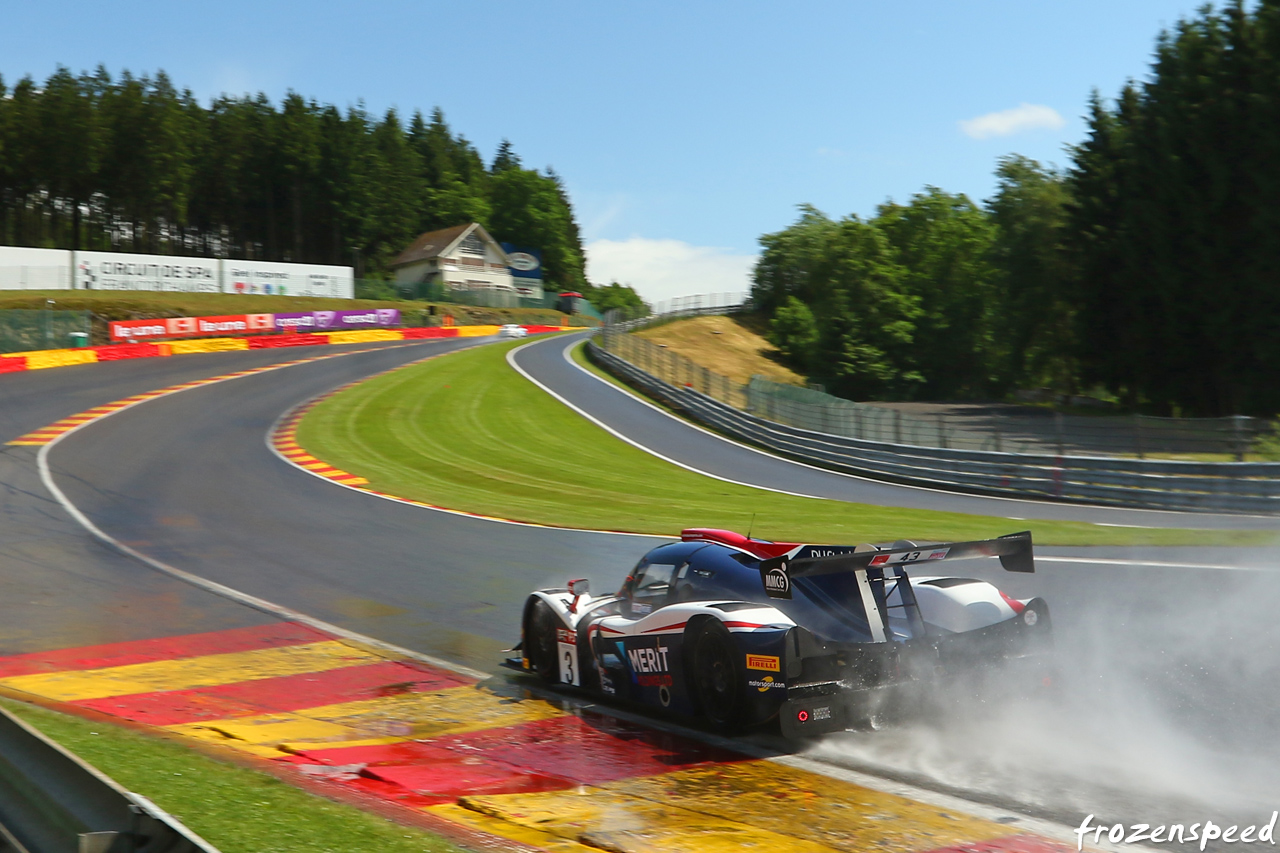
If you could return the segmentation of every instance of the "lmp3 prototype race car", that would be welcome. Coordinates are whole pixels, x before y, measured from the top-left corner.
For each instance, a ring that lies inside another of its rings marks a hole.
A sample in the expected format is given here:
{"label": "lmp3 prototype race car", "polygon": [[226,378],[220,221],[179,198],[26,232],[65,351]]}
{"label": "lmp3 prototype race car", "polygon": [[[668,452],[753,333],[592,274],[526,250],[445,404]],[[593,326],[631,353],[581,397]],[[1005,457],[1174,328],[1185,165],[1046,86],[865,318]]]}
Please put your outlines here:
{"label": "lmp3 prototype race car", "polygon": [[687,529],[679,542],[657,546],[641,559],[616,595],[592,597],[586,581],[570,581],[568,587],[532,592],[523,610],[521,657],[510,662],[552,682],[702,720],[728,733],[778,719],[783,735],[796,738],[868,726],[894,716],[941,683],[977,683],[993,671],[998,682],[1012,666],[1047,684],[1050,676],[1051,629],[1048,606],[1042,599],[1015,600],[981,579],[907,573],[946,560],[997,556],[1007,572],[1034,572],[1031,535],[1028,531],[990,540],[958,543],[897,542],[883,545],[833,546],[767,542],[725,530]]}

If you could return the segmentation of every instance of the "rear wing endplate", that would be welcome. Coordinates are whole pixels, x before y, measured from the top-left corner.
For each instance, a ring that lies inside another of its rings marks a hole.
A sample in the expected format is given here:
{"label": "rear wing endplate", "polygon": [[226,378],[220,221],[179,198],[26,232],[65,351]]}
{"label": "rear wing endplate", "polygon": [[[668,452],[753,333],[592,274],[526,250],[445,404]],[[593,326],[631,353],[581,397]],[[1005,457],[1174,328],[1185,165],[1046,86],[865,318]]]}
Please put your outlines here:
{"label": "rear wing endplate", "polygon": [[992,539],[966,542],[925,544],[909,547],[880,550],[859,546],[836,546],[802,545],[785,555],[760,561],[760,572],[766,593],[773,598],[791,598],[791,578],[826,575],[878,568],[903,567],[920,563],[991,556],[998,557],[1004,569],[1013,572],[1035,572],[1031,532],[1025,531]]}

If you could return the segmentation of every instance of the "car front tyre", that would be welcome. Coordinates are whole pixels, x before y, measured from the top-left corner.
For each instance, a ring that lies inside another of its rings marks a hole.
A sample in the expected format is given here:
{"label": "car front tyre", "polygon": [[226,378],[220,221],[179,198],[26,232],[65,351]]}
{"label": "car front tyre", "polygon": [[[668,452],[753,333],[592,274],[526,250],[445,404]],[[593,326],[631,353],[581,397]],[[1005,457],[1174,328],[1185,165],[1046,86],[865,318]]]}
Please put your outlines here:
{"label": "car front tyre", "polygon": [[560,621],[549,605],[537,598],[527,612],[525,628],[525,647],[530,669],[544,680],[554,682],[559,680],[556,630]]}

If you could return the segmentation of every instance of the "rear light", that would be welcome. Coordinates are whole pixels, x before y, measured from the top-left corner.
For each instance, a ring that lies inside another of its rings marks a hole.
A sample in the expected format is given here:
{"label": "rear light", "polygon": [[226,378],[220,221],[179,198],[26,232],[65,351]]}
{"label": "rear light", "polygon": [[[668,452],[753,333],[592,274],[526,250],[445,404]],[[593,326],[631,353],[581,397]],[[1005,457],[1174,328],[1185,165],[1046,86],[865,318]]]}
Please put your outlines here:
{"label": "rear light", "polygon": [[1025,609],[1022,615],[1024,623],[1027,627],[1034,627],[1039,620],[1039,617],[1037,611],[1033,609]]}
{"label": "rear light", "polygon": [[803,709],[798,712],[797,716],[797,720],[802,723],[809,721],[809,715],[808,711]]}

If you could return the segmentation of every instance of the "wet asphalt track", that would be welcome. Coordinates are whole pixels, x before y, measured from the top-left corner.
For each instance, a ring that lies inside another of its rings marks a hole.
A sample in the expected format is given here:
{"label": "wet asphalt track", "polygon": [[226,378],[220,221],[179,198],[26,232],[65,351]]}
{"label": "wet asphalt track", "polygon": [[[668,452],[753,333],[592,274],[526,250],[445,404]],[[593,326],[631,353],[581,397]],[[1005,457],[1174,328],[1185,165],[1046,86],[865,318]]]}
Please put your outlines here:
{"label": "wet asphalt track", "polygon": [[[652,539],[505,525],[399,505],[334,486],[285,465],[268,451],[263,436],[282,411],[331,387],[416,359],[478,342],[464,339],[395,347],[275,371],[162,398],[113,416],[63,440],[49,455],[55,476],[68,497],[109,534],[182,569],[384,640],[488,670],[517,632],[517,610],[527,590],[578,575],[612,587]],[[1269,553],[1197,549],[1040,549],[1055,559],[1030,578],[974,567],[1017,596],[1040,594],[1053,603],[1067,694],[1063,703],[952,714],[889,732],[835,739],[820,747],[825,759],[1022,802],[1067,821],[1081,809],[1131,818],[1197,800],[1253,808],[1280,798],[1274,666],[1280,662],[1280,636],[1273,624],[1280,588]],[[7,447],[0,459],[0,581],[9,629],[0,636],[2,654],[253,624],[266,618],[140,566],[90,539],[47,497],[34,472],[35,448]],[[733,448],[656,414],[565,362],[564,339],[548,339],[521,351],[520,365],[611,425],[675,458],[688,453],[702,468],[723,464],[735,479],[784,477],[783,488],[865,501],[1015,516],[1188,524],[1185,514],[1130,512],[949,495],[826,474]],[[104,364],[0,377],[0,438],[5,440],[91,406],[194,378],[303,356],[259,351]],[[1152,561],[1239,563],[1257,567],[1251,572],[1154,567]],[[1269,520],[1192,516],[1197,525],[1273,526]],[[1092,562],[1098,558],[1133,561],[1119,566]]]}

